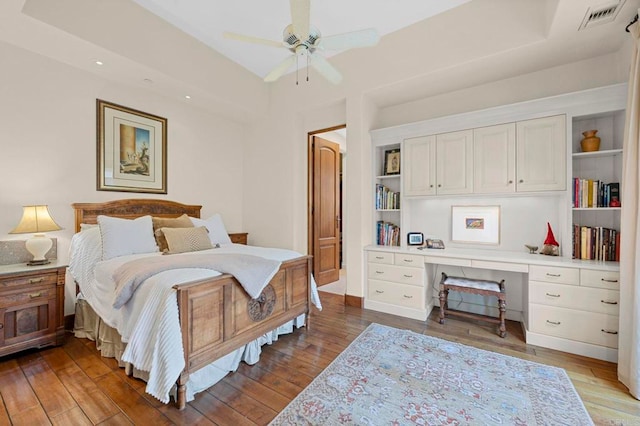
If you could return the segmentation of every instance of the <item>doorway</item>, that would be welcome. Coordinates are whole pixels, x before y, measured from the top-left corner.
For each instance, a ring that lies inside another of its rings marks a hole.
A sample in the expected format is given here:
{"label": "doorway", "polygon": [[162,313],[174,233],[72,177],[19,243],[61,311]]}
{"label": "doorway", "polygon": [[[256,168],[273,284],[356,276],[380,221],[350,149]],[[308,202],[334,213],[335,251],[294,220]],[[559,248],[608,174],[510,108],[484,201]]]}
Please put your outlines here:
{"label": "doorway", "polygon": [[344,165],[346,157],[346,125],[330,128],[308,133],[308,251],[313,257],[312,268],[314,276],[320,290],[344,295],[346,293],[345,266],[342,212],[345,198],[344,183],[346,175]]}

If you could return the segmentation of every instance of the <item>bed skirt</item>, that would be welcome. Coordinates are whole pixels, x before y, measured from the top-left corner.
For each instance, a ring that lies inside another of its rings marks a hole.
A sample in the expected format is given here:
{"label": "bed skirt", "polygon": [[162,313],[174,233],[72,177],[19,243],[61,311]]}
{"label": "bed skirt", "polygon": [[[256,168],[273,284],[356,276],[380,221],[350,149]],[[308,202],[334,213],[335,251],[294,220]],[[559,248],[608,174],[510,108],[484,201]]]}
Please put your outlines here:
{"label": "bed skirt", "polygon": [[[236,371],[241,360],[250,365],[258,363],[261,352],[261,347],[265,344],[270,344],[277,340],[280,335],[292,333],[294,329],[305,325],[305,313],[296,318],[254,340],[195,372],[190,373],[186,388],[186,401],[192,401],[196,393],[200,392],[214,385],[230,372]],[[137,369],[133,364],[122,361],[122,356],[125,350],[126,346],[117,330],[106,324],[95,312],[87,301],[79,295],[75,309],[74,335],[78,338],[85,338],[96,342],[96,347],[103,357],[115,358],[118,362],[119,366],[125,369],[126,374],[148,382],[148,372]],[[172,397],[176,400],[176,386],[174,385],[170,393]]]}

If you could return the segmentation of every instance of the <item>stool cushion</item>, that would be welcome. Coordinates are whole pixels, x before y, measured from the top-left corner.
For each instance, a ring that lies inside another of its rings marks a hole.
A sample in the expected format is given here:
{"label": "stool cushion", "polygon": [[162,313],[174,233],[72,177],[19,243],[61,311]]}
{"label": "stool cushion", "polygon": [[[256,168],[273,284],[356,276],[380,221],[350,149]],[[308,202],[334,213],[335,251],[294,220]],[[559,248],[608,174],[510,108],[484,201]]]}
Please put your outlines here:
{"label": "stool cushion", "polygon": [[501,291],[499,283],[492,281],[473,279],[466,278],[462,277],[453,277],[449,276],[441,282],[441,284],[450,285],[454,285],[459,287],[463,287],[497,292],[499,293]]}

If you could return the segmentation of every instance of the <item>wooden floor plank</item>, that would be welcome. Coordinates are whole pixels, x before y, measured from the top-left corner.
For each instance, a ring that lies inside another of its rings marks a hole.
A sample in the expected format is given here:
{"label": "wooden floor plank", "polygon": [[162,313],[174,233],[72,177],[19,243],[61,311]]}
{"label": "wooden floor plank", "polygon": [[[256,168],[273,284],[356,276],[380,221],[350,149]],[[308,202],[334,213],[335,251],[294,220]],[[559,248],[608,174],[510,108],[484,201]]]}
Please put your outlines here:
{"label": "wooden floor plank", "polygon": [[190,402],[189,405],[204,415],[215,424],[222,426],[226,425],[243,426],[254,426],[257,424],[242,414],[218,399],[209,392],[202,392],[197,394],[194,401]]}
{"label": "wooden floor plank", "polygon": [[53,425],[66,426],[70,425],[77,426],[90,426],[94,425],[84,413],[80,407],[75,407],[56,416],[50,418]]}
{"label": "wooden floor plank", "polygon": [[229,385],[222,380],[206,391],[256,424],[266,424],[278,413],[261,402],[252,398],[246,394],[246,390],[239,390]]}
{"label": "wooden floor plank", "polygon": [[49,417],[55,417],[64,412],[77,407],[77,403],[60,380],[54,371],[50,368],[48,363],[41,357],[19,363],[23,372],[37,396],[40,403]]}

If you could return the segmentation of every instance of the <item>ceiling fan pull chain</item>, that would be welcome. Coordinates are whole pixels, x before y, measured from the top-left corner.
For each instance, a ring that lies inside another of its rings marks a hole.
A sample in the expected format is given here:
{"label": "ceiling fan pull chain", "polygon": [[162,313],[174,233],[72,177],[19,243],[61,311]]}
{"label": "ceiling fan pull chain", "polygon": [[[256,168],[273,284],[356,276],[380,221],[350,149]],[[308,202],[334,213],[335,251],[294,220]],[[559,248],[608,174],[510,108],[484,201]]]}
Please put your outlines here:
{"label": "ceiling fan pull chain", "polygon": [[309,79],[309,54],[307,54],[306,57],[306,63],[307,61],[306,68],[306,80],[308,83]]}
{"label": "ceiling fan pull chain", "polygon": [[300,84],[298,82],[298,68],[299,70],[298,61],[298,57],[297,53],[295,53],[296,61],[296,85]]}

